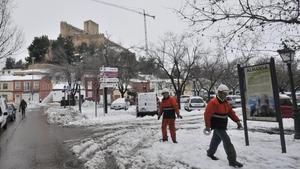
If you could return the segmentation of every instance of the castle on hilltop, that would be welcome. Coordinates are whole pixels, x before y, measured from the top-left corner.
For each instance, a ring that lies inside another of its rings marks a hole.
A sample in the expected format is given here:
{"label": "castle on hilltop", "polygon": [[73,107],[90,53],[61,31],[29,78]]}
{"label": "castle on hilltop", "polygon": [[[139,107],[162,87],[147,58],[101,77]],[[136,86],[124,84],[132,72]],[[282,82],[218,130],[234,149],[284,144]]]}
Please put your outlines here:
{"label": "castle on hilltop", "polygon": [[99,34],[99,25],[91,20],[88,20],[84,22],[84,30],[78,28],[71,25],[66,22],[62,21],[60,24],[60,36],[64,38],[71,38],[75,47],[79,46],[83,43],[86,43],[87,45],[94,44],[98,46],[99,45],[103,44],[107,40],[104,36],[104,34]]}

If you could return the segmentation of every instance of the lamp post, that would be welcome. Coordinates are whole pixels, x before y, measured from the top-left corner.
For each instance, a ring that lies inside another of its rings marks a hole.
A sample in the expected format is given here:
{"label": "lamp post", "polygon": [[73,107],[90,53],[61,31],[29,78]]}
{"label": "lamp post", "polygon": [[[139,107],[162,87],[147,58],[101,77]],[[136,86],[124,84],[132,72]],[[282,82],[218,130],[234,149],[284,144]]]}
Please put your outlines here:
{"label": "lamp post", "polygon": [[[31,100],[33,103],[34,91],[34,87],[33,89],[34,85],[34,80],[33,76],[34,78],[33,71],[33,66],[31,69],[32,78],[31,85]],[[31,57],[32,61],[32,65],[34,65],[35,57]]]}
{"label": "lamp post", "polygon": [[63,94],[64,92],[63,103],[65,109],[66,107],[66,99],[65,96],[66,98],[66,93],[67,87],[68,86],[64,85]]}
{"label": "lamp post", "polygon": [[280,50],[277,50],[277,51],[282,59],[287,65],[288,69],[288,74],[290,82],[291,93],[293,105],[294,124],[295,132],[294,139],[300,139],[300,119],[298,110],[296,100],[294,84],[292,71],[291,69],[291,65],[294,60],[295,52],[294,50],[286,46],[288,45],[284,44],[284,48]]}
{"label": "lamp post", "polygon": [[192,80],[193,84],[193,95],[196,96],[197,96],[196,85],[196,79],[193,78]]}
{"label": "lamp post", "polygon": [[78,91],[79,97],[79,109],[80,113],[82,113],[81,106],[82,102],[81,98],[82,100],[81,95],[81,85],[80,87],[81,81],[77,81],[78,90],[80,91]]}

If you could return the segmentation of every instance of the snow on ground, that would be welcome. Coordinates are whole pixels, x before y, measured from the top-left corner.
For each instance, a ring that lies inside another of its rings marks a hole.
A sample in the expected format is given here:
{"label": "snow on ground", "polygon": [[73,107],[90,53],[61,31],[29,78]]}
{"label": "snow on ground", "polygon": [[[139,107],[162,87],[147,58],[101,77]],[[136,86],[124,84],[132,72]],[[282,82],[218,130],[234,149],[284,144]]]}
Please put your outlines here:
{"label": "snow on ground", "polygon": [[[57,105],[52,105],[47,111],[49,123],[58,123],[67,126],[89,126],[94,134],[87,138],[71,145],[71,149],[81,162],[83,162],[85,167],[89,169],[116,168],[127,168],[138,169],[143,168],[156,169],[213,169],[217,168],[222,169],[228,169],[233,168],[228,166],[226,155],[222,145],[219,146],[216,156],[221,159],[217,161],[212,161],[206,155],[206,151],[208,147],[211,137],[203,134],[204,123],[203,116],[203,110],[188,112],[181,110],[182,117],[184,118],[176,121],[178,145],[171,142],[160,142],[161,134],[160,128],[161,120],[157,120],[157,116],[149,116],[141,118],[136,118],[135,110],[135,106],[131,106],[128,111],[122,110],[108,110],[107,114],[103,114],[103,108],[97,107],[97,117],[95,117],[95,106],[93,102],[85,102],[82,107],[82,115],[78,110],[78,106],[64,108]],[[243,168],[252,169],[276,168],[279,169],[296,169],[300,168],[300,140],[294,140],[292,134],[285,135],[287,153],[281,153],[281,149],[280,138],[278,134],[271,134],[265,133],[271,131],[278,130],[278,124],[271,122],[248,121],[250,146],[245,146],[244,131],[236,129],[236,124],[229,120],[228,129],[228,133],[236,149],[239,161],[245,164]],[[283,119],[284,129],[289,133],[293,130],[294,122],[292,119]],[[237,107],[236,111],[241,119],[241,109]]]}

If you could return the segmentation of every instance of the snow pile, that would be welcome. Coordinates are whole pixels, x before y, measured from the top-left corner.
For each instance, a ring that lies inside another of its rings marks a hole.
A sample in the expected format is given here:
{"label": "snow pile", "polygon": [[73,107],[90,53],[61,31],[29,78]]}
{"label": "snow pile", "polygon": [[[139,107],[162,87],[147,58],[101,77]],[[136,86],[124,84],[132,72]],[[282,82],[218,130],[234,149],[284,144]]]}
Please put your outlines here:
{"label": "snow pile", "polygon": [[[161,120],[157,120],[157,116],[146,116],[142,118],[136,118],[135,110],[135,106],[130,106],[129,110],[114,110],[108,109],[108,113],[104,115],[103,107],[97,107],[97,118],[95,111],[95,104],[92,102],[86,102],[82,107],[82,115],[78,110],[78,106],[64,109],[58,106],[54,106],[47,111],[49,121],[66,125],[87,126],[92,126],[93,135],[77,142],[71,145],[71,149],[80,161],[84,163],[84,167],[88,169],[123,168],[129,168],[133,169],[142,168],[169,169],[189,169],[193,168],[210,169],[214,168],[225,169],[232,169],[228,165],[227,157],[221,142],[215,155],[221,160],[213,161],[206,156],[206,151],[208,148],[212,134],[208,136],[203,134],[204,124],[203,114],[204,110],[188,112],[181,109],[182,119],[177,119],[176,122],[178,144],[173,144],[169,136],[169,142],[161,142]],[[237,152],[238,161],[244,164],[244,169],[261,169],[265,168],[294,169],[300,168],[300,140],[293,140],[293,135],[294,119],[283,119],[283,125],[286,133],[285,138],[287,150],[286,154],[281,153],[280,137],[278,133],[278,123],[274,122],[248,121],[249,136],[250,146],[245,146],[244,130],[236,130],[237,125],[229,119],[228,124],[228,133]],[[234,109],[241,119],[242,112],[241,108]]]}
{"label": "snow pile", "polygon": [[54,107],[49,107],[45,112],[47,115],[47,119],[49,123],[56,123],[62,125],[69,125],[70,122],[79,120],[84,118],[83,114],[82,116],[79,111],[72,108]]}

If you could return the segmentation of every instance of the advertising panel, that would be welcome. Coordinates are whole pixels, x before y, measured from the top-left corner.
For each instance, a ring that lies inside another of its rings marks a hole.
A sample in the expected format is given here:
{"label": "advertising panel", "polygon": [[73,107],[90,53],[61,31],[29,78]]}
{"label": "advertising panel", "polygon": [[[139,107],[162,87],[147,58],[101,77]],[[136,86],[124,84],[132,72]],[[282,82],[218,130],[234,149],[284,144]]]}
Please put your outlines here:
{"label": "advertising panel", "polygon": [[257,65],[253,66],[245,67],[244,71],[245,73],[246,89],[245,97],[246,103],[246,110],[247,118],[248,120],[271,121],[277,121],[276,114],[274,98],[272,84],[272,82],[270,64],[263,64],[261,65]]}

